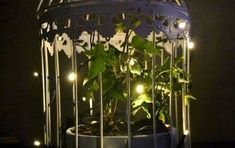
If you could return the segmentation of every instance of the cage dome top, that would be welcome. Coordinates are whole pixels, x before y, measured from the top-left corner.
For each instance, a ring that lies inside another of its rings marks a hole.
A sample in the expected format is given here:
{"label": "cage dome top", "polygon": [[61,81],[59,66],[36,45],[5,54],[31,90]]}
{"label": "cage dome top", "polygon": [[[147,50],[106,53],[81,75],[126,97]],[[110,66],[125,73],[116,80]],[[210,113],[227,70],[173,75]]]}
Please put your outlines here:
{"label": "cage dome top", "polygon": [[[120,24],[125,27],[132,30],[137,34],[146,37],[153,31],[158,33],[163,32],[167,38],[171,40],[177,38],[182,37],[187,34],[190,28],[190,16],[184,1],[182,0],[75,0],[65,1],[41,0],[38,6],[38,16],[41,26],[40,34],[42,38],[52,41],[56,34],[61,34],[66,33],[71,38],[78,39],[84,31],[91,33],[96,30],[103,38],[111,38],[115,35],[117,27]],[[179,23],[184,23],[183,27],[180,27]]]}

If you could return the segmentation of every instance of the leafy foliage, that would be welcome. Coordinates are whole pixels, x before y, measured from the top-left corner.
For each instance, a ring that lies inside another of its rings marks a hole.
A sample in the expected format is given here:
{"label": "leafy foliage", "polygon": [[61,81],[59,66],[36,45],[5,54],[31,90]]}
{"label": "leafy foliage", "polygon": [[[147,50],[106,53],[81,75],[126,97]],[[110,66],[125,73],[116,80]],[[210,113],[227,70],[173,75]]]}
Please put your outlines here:
{"label": "leafy foliage", "polygon": [[[183,83],[187,85],[189,76],[181,67],[177,66],[182,62],[182,58],[175,59],[175,64],[171,67],[170,58],[166,57],[162,65],[156,65],[153,69],[148,66],[151,61],[151,57],[155,56],[159,56],[163,47],[155,45],[151,42],[142,37],[135,35],[132,39],[130,43],[124,43],[129,45],[128,48],[131,52],[120,51],[111,45],[110,44],[106,50],[104,44],[100,43],[95,44],[91,50],[86,50],[82,53],[90,60],[90,66],[88,72],[87,78],[84,82],[84,87],[86,90],[86,97],[95,100],[99,95],[100,86],[99,83],[100,79],[99,74],[102,74],[102,88],[104,104],[105,108],[104,113],[104,121],[112,130],[119,131],[117,125],[117,121],[125,123],[127,119],[118,117],[119,112],[125,114],[124,110],[118,107],[120,103],[124,104],[127,99],[127,86],[126,82],[127,78],[127,72],[129,69],[130,75],[131,92],[132,118],[133,122],[137,122],[144,119],[152,119],[152,100],[156,99],[156,111],[155,115],[164,122],[169,120],[168,111],[168,99],[171,92],[181,92]],[[136,92],[135,87],[138,84],[143,84],[144,91],[141,93]],[[188,94],[184,97],[187,103],[189,99],[196,99],[192,96]],[[118,24],[118,29],[122,30],[127,28],[121,24]],[[152,91],[155,95],[155,98],[152,98]],[[152,74],[154,69],[154,75]],[[153,86],[153,81],[155,82]]]}

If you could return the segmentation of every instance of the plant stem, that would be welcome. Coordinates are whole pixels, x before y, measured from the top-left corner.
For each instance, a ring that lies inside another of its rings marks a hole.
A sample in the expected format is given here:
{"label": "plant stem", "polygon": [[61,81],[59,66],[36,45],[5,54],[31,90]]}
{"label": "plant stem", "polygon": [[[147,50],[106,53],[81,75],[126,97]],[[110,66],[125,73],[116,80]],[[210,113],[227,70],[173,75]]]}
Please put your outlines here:
{"label": "plant stem", "polygon": [[111,120],[113,120],[113,117],[117,109],[118,100],[116,99],[114,106],[114,108],[111,116]]}

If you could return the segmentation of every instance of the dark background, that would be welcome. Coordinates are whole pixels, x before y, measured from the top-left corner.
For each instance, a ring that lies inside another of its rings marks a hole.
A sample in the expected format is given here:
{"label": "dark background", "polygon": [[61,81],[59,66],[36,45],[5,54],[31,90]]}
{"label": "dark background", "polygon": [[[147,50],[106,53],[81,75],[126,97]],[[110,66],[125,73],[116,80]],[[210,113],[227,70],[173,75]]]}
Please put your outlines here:
{"label": "dark background", "polygon": [[[198,98],[197,101],[193,101],[191,107],[191,117],[192,139],[195,146],[202,147],[197,144],[215,143],[219,147],[226,147],[222,144],[227,144],[227,147],[235,147],[232,143],[235,141],[235,119],[234,115],[235,111],[235,43],[234,39],[235,31],[235,0],[187,0],[188,7],[192,17],[192,29],[191,34],[195,44],[195,48],[192,52],[192,63],[191,67],[193,84],[192,91],[194,96]],[[38,26],[36,16],[36,8],[38,4],[38,0],[0,0],[0,95],[0,137],[15,137],[24,145],[31,146],[35,138],[42,141],[43,137],[42,93],[41,88],[41,80],[33,78],[32,74],[35,70],[40,71],[40,41],[38,37]]]}

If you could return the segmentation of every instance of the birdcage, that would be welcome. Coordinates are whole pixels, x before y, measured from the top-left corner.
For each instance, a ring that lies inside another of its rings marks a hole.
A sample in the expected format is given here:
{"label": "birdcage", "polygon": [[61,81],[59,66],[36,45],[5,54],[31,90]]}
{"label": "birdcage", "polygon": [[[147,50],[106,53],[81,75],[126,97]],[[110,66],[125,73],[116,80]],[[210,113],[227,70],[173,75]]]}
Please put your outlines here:
{"label": "birdcage", "polygon": [[188,100],[193,97],[190,93],[189,86],[191,82],[190,77],[190,49],[192,45],[190,41],[190,17],[184,0],[72,0],[68,1],[62,0],[41,0],[38,6],[37,11],[40,28],[43,96],[43,109],[45,117],[44,128],[44,142],[46,146],[86,148],[110,148],[137,148],[141,147],[166,148],[173,148],[180,144],[190,148],[190,105]]}

